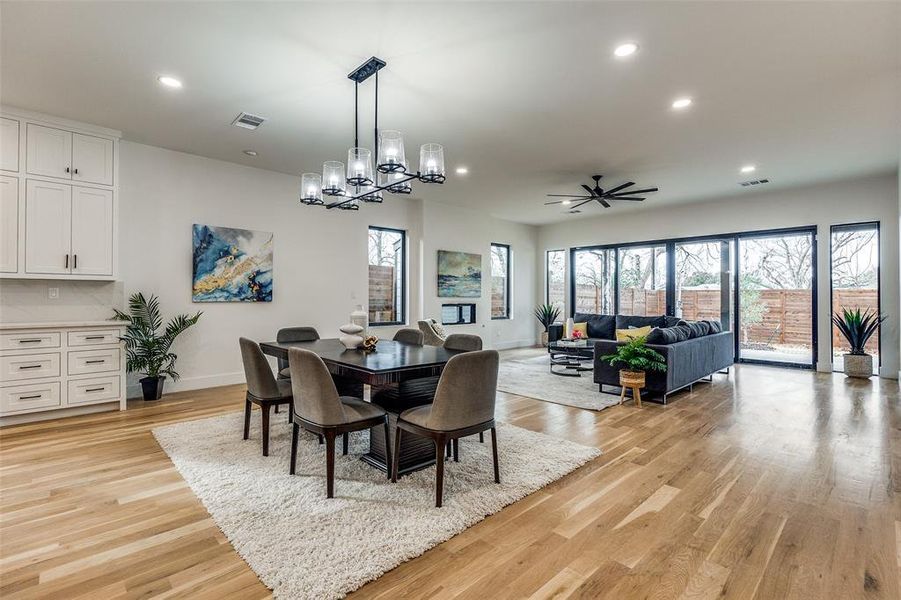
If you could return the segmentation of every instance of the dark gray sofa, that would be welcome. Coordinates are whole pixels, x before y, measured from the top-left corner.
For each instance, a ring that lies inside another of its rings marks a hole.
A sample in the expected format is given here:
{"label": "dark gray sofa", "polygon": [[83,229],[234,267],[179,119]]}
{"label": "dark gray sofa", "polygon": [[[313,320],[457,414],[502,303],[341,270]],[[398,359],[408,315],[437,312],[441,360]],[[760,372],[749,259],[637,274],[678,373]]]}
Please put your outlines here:
{"label": "dark gray sofa", "polygon": [[[668,344],[650,342],[648,346],[663,355],[667,364],[667,372],[649,372],[646,376],[646,387],[651,399],[666,403],[669,395],[723,370],[728,371],[734,361],[734,345],[732,332],[727,331],[698,336]],[[594,382],[598,384],[600,392],[605,392],[605,386],[615,388],[609,392],[619,394],[619,367],[612,367],[608,362],[601,360],[602,356],[615,352],[617,346],[625,342],[615,342],[615,329],[649,325],[653,327],[668,328],[684,322],[677,318],[665,316],[644,317],[578,314],[574,316],[575,322],[587,322],[589,343],[595,343]],[[550,340],[560,339],[561,329],[550,329]]]}

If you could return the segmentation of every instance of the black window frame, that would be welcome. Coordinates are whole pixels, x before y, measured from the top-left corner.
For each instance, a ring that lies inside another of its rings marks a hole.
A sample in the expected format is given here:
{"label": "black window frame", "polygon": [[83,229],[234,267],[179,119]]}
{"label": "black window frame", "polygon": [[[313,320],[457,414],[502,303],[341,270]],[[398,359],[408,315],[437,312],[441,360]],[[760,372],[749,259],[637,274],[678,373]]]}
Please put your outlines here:
{"label": "black window frame", "polygon": [[[405,230],[388,227],[369,225],[367,229],[367,267],[369,263],[368,253],[369,249],[369,232],[373,230],[381,231],[400,234],[401,238],[401,252],[400,297],[399,308],[400,316],[400,320],[388,321],[369,322],[370,327],[406,325],[407,323],[407,235]],[[367,269],[367,314],[368,312],[369,297],[368,280],[368,267]]]}
{"label": "black window frame", "polygon": [[[491,320],[507,320],[511,319],[511,276],[512,250],[509,244],[491,242],[490,247],[490,253],[495,248],[502,248],[506,250],[506,267],[505,280],[504,284],[505,288],[505,316],[490,316]],[[492,287],[493,285],[493,257],[491,257],[489,273],[492,278]],[[489,299],[492,293],[490,290]]]}

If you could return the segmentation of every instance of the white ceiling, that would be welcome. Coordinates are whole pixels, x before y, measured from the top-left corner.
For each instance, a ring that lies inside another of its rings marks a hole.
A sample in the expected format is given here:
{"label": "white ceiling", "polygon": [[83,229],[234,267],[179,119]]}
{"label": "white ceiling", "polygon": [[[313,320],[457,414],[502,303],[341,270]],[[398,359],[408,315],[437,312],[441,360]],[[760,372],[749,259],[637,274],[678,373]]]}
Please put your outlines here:
{"label": "white ceiling", "polygon": [[[404,131],[409,157],[427,140],[445,144],[450,176],[445,186],[416,185],[420,198],[482,209],[499,217],[535,224],[580,218],[543,204],[546,193],[576,193],[592,173],[602,173],[609,185],[628,180],[662,189],[641,205],[623,203],[610,210],[590,206],[582,215],[607,214],[741,193],[739,166],[750,162],[760,166],[754,176],[771,178],[770,189],[898,169],[901,135],[901,2],[837,2],[407,3],[82,3],[2,2],[0,49],[0,102],[122,130],[126,139],[292,174],[320,170],[323,159],[343,160],[352,141],[353,87],[346,74],[373,54],[389,62],[380,75],[380,125]],[[241,109],[270,118],[255,133],[229,125]],[[614,59],[611,50],[627,39],[640,43],[641,51],[627,60]],[[185,82],[182,90],[165,89],[155,81],[159,74],[173,74]],[[693,96],[694,106],[676,113],[669,104],[680,95]],[[362,120],[365,145],[371,145],[371,119]],[[470,167],[466,178],[452,174],[457,164]],[[255,159],[241,153],[248,147],[260,152]],[[368,82],[361,90],[363,100],[372,93]]]}

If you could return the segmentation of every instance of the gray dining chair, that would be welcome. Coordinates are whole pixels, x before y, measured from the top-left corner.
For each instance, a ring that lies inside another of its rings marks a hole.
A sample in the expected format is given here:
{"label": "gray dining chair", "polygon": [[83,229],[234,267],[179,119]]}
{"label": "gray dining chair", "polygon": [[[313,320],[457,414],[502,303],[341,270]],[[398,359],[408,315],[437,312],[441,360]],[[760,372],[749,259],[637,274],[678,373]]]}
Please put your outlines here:
{"label": "gray dining chair", "polygon": [[289,380],[277,380],[258,343],[246,338],[241,337],[239,341],[247,387],[245,402],[243,439],[248,440],[252,404],[256,404],[261,408],[262,429],[262,450],[263,456],[269,456],[269,438],[270,408],[292,403],[292,395],[291,384]]}
{"label": "gray dining chair", "polygon": [[464,351],[480,351],[483,347],[482,339],[478,335],[466,334],[451,334],[446,339],[444,343],[444,348],[449,350]]}
{"label": "gray dining chair", "polygon": [[[303,342],[320,340],[320,336],[315,328],[311,327],[302,326],[298,327],[281,328],[277,333],[276,340],[279,343]],[[287,359],[278,358],[278,378],[288,379],[290,377]]]}
{"label": "gray dining chair", "polygon": [[408,328],[402,328],[396,332],[393,338],[394,341],[414,345],[423,346],[424,333],[418,329]]}
{"label": "gray dining chair", "polygon": [[432,439],[435,445],[436,469],[436,507],[442,507],[445,452],[446,442],[491,429],[492,435],[492,448],[495,483],[500,483],[496,432],[494,416],[499,360],[498,352],[494,350],[468,352],[452,357],[445,366],[432,404],[409,409],[400,414],[397,421],[393,458],[392,481],[396,482],[400,455],[399,451],[403,432]]}
{"label": "gray dining chair", "polygon": [[335,438],[341,434],[345,435],[344,454],[347,454],[347,435],[352,432],[365,430],[380,425],[384,427],[386,446],[386,474],[391,477],[389,429],[388,416],[384,409],[358,398],[339,396],[334,382],[323,360],[313,352],[298,348],[289,348],[289,366],[291,373],[291,383],[294,394],[290,467],[289,473],[295,475],[299,432],[301,428],[324,436],[326,440],[326,464],[327,498],[334,498],[334,488]]}

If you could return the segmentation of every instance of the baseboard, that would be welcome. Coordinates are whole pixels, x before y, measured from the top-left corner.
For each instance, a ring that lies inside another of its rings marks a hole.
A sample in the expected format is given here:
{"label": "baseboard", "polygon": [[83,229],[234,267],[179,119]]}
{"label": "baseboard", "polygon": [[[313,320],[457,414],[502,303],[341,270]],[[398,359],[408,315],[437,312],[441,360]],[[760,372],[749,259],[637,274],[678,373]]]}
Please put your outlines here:
{"label": "baseboard", "polygon": [[66,408],[15,415],[10,415],[0,418],[0,427],[35,422],[43,421],[96,413],[101,412],[116,411],[120,411],[120,404],[118,400],[115,401],[91,405],[81,406],[74,406]]}
{"label": "baseboard", "polygon": [[[166,380],[164,387],[164,394],[177,392],[181,392],[228,385],[245,383],[245,376],[242,370],[239,372],[218,374],[214,375],[193,377],[184,377],[176,381]],[[142,397],[142,391],[140,383],[134,382],[127,385],[127,398],[138,398]]]}
{"label": "baseboard", "polygon": [[526,347],[531,347],[536,345],[538,341],[534,339],[527,339],[525,340],[516,340],[504,342],[498,342],[493,344],[493,348],[497,350],[503,350]]}

